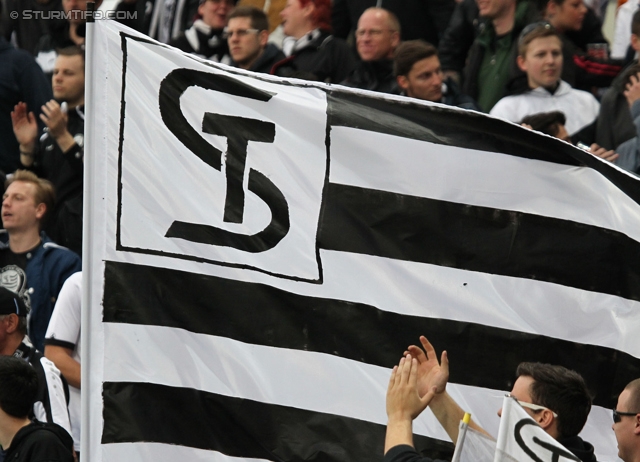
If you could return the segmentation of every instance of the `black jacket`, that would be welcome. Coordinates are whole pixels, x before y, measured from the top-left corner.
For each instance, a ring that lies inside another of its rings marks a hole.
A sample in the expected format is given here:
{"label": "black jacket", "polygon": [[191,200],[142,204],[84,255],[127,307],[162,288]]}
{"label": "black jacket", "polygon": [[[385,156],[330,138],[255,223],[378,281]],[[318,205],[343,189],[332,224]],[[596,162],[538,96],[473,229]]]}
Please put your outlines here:
{"label": "black jacket", "polygon": [[201,20],[196,20],[192,26],[175,39],[170,41],[169,45],[173,46],[187,53],[194,54],[203,58],[215,61],[228,63],[230,60],[229,56],[228,41],[222,38],[222,30],[216,30],[212,29]]}
{"label": "black jacket", "polygon": [[[269,74],[275,63],[285,59],[285,56],[279,48],[272,43],[268,43],[263,52],[253,64],[249,70],[254,72],[263,73]],[[237,67],[237,65],[232,61],[232,65]]]}
{"label": "black jacket", "polygon": [[638,63],[635,59],[629,65],[613,82],[611,86],[602,97],[600,112],[596,121],[596,127],[595,142],[606,149],[615,149],[624,142],[636,136],[636,129],[633,121],[631,115],[628,102],[623,93],[625,91],[624,84],[624,77],[628,68]]}
{"label": "black jacket", "polygon": [[84,137],[84,106],[69,110],[68,117],[67,129],[77,142],[66,153],[62,152],[53,138],[48,135],[42,138],[37,148],[34,163],[30,168],[39,176],[47,179],[53,183],[56,191],[56,202],[54,210],[47,223],[45,229],[54,242],[66,247],[81,255],[82,245],[82,217]]}
{"label": "black jacket", "polygon": [[386,453],[384,457],[383,462],[444,462],[439,460],[435,460],[425,457],[421,456],[414,448],[408,445],[397,445],[392,448]]}
{"label": "black jacket", "polygon": [[35,421],[19,430],[14,437],[9,448],[5,452],[4,462],[73,462],[73,441],[70,435],[61,427],[55,424],[47,424]]}
{"label": "black jacket", "polygon": [[578,436],[573,437],[565,438],[558,438],[558,442],[561,444],[576,456],[583,462],[597,462],[597,460],[594,451],[594,447],[589,443],[583,440]]}
{"label": "black jacket", "polygon": [[377,61],[360,62],[356,67],[342,83],[342,85],[357,88],[393,94],[400,94],[400,90],[393,72],[393,60],[384,59]]}
{"label": "black jacket", "polygon": [[295,51],[292,55],[274,64],[271,74],[283,77],[295,77],[331,83],[338,83],[344,80],[355,66],[355,58],[345,41],[334,37],[325,31],[321,31],[318,37],[308,43],[305,47]]}

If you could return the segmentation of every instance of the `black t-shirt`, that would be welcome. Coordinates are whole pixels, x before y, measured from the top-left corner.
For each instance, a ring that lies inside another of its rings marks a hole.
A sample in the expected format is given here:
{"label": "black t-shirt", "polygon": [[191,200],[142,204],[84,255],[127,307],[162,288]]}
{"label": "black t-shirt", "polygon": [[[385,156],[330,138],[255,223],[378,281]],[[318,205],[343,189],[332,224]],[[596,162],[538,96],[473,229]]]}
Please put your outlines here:
{"label": "black t-shirt", "polygon": [[27,264],[32,256],[32,252],[42,243],[38,243],[37,246],[23,253],[14,253],[8,247],[0,250],[0,286],[12,291],[20,295],[30,308],[30,302],[28,292],[28,287],[26,273]]}

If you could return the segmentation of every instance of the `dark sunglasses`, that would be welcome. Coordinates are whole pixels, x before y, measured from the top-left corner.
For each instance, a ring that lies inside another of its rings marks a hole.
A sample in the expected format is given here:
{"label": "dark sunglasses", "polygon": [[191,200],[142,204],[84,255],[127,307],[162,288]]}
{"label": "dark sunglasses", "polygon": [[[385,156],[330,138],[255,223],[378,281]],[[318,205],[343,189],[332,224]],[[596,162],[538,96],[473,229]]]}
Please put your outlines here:
{"label": "dark sunglasses", "polygon": [[614,409],[613,412],[613,419],[614,423],[618,423],[621,421],[621,417],[624,416],[635,416],[639,413],[625,412],[621,412]]}

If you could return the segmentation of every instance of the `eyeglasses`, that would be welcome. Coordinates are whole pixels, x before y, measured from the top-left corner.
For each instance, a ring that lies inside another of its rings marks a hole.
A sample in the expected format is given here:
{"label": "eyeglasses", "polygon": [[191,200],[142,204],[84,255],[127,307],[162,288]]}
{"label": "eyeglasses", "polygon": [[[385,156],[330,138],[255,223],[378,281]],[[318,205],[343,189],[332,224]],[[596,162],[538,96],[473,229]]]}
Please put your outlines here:
{"label": "eyeglasses", "polygon": [[614,423],[618,423],[621,421],[621,417],[624,416],[635,416],[639,413],[626,412],[622,412],[618,411],[614,408],[612,412],[613,416],[613,421]]}
{"label": "eyeglasses", "polygon": [[547,30],[555,30],[549,22],[545,21],[538,22],[532,23],[523,28],[519,36],[518,41],[518,45],[521,46],[525,38],[529,35],[535,31],[542,29]]}
{"label": "eyeglasses", "polygon": [[257,34],[261,31],[259,30],[254,28],[246,29],[230,30],[226,27],[223,29],[222,38],[226,40],[231,37],[235,34],[240,38],[242,38],[248,35],[249,34]]}
{"label": "eyeglasses", "polygon": [[380,36],[385,32],[394,32],[393,30],[389,29],[381,30],[383,29],[357,29],[354,34],[358,37],[362,37],[368,34],[374,37]]}
{"label": "eyeglasses", "polygon": [[518,400],[510,394],[506,394],[506,396],[513,399],[524,408],[527,408],[535,412],[535,411],[539,411],[546,410],[550,411],[554,417],[554,418],[558,418],[558,414],[551,410],[546,407],[539,405]]}

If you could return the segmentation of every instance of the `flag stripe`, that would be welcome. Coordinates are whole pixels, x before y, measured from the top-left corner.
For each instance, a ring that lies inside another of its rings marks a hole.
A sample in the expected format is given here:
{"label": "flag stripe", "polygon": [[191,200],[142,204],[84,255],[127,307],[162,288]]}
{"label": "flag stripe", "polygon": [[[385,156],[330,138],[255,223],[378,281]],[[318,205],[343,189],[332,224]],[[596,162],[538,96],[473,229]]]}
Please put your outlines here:
{"label": "flag stripe", "polygon": [[620,233],[593,226],[529,214],[461,204],[330,183],[326,189],[324,218],[319,235],[319,246],[325,249],[359,253],[420,262],[486,273],[546,281],[580,289],[615,295],[634,300],[640,300],[640,243]]}
{"label": "flag stripe", "polygon": [[[105,382],[103,386],[104,420],[102,443],[152,442],[178,445],[218,451],[229,456],[279,461],[326,460],[352,462],[367,462],[380,458],[383,451],[385,426],[348,418],[209,393],[192,389],[145,383]],[[415,441],[418,449],[431,456],[444,457],[452,455],[451,444],[430,438],[418,436]]]}
{"label": "flag stripe", "polygon": [[418,317],[386,312],[369,305],[295,294],[270,286],[165,269],[110,262],[106,262],[105,278],[104,321],[180,328],[193,332],[232,338],[246,343],[320,352],[387,368],[392,367],[409,342],[426,332],[435,345],[446,345],[451,357],[465,358],[471,352],[478,352],[477,359],[452,370],[452,379],[458,383],[494,389],[510,389],[517,363],[527,360],[561,364],[581,372],[589,383],[598,385],[595,402],[606,407],[612,406],[614,396],[628,381],[640,375],[640,360],[610,348],[581,344],[542,336],[466,322]]}
{"label": "flag stripe", "polygon": [[331,126],[344,126],[439,144],[477,150],[501,153],[519,157],[575,166],[582,165],[595,169],[628,195],[636,202],[640,204],[640,183],[632,176],[620,169],[615,168],[591,154],[551,137],[541,136],[537,133],[514,124],[479,113],[424,103],[403,101],[390,104],[390,99],[337,90],[328,91],[328,108],[329,122]]}
{"label": "flag stripe", "polygon": [[192,462],[265,462],[266,459],[260,459],[238,458],[228,456],[219,452],[207,450],[200,450],[193,448],[168,444],[139,442],[141,443],[113,443],[103,446],[102,450],[105,455],[104,460],[115,461],[129,461],[138,460],[142,461],[165,462],[185,461]]}
{"label": "flag stripe", "polygon": [[621,232],[640,242],[640,217],[637,212],[638,205],[597,171],[489,152],[431,143],[345,127],[333,127],[331,131],[331,147],[330,182],[340,184],[466,204],[529,213],[598,226]]}

